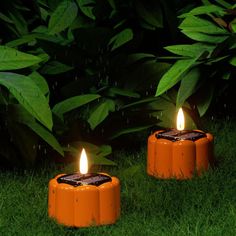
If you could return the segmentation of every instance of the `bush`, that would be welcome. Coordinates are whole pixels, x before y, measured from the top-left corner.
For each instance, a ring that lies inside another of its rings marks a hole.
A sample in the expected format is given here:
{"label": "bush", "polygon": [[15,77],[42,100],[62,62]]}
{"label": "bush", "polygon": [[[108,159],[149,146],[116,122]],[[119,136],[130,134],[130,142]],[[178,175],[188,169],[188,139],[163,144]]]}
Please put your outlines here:
{"label": "bush", "polygon": [[[110,0],[97,1],[93,0],[37,0],[31,1],[14,0],[0,2],[0,26],[2,31],[0,50],[0,68],[1,140],[3,144],[0,149],[1,160],[14,165],[32,165],[37,157],[52,156],[57,154],[77,156],[82,146],[86,148],[90,155],[93,163],[106,164],[110,165],[115,163],[105,158],[112,152],[110,144],[121,137],[124,144],[123,136],[156,126],[174,127],[176,107],[183,105],[187,113],[192,116],[187,117],[189,126],[194,126],[192,119],[197,123],[198,117],[206,112],[217,88],[228,84],[234,73],[234,7],[221,0],[214,5],[205,0],[202,7],[192,1],[176,1],[152,0],[147,3],[143,0],[132,1]],[[189,41],[178,32],[178,22],[183,33],[196,42],[189,45]],[[163,48],[167,45],[174,45],[165,48],[178,56],[165,56]],[[157,98],[153,96],[158,83]],[[225,83],[219,79],[224,78]]]}
{"label": "bush", "polygon": [[[1,139],[3,143],[0,152],[4,160],[14,165],[28,165],[33,164],[37,156],[53,155],[52,150],[62,155],[66,152],[76,156],[81,146],[85,146],[92,156],[93,162],[103,164],[114,164],[103,157],[111,153],[111,146],[103,145],[124,134],[140,131],[157,124],[161,120],[156,118],[163,108],[161,103],[162,98],[153,98],[156,82],[169,67],[169,63],[157,62],[155,53],[161,50],[164,38],[170,42],[176,33],[174,8],[168,3],[164,1],[151,1],[149,6],[143,1],[122,1],[66,0],[62,1],[54,0],[44,0],[32,1],[15,0],[0,2],[0,24],[2,34],[0,52],[1,115]],[[174,105],[166,100],[167,104]]]}
{"label": "bush", "polygon": [[[178,27],[184,35],[191,39],[191,44],[181,44],[168,46],[164,48],[177,56],[171,57],[175,62],[171,68],[162,77],[157,87],[156,96],[159,96],[169,89],[175,87],[178,91],[176,98],[176,106],[179,107],[183,106],[186,100],[190,104],[197,116],[203,116],[213,102],[219,107],[220,99],[223,99],[223,103],[232,105],[235,104],[233,100],[234,95],[228,91],[233,91],[235,82],[233,80],[236,74],[236,59],[235,55],[236,49],[236,42],[235,11],[236,5],[223,1],[216,1],[213,4],[208,1],[202,1],[203,5],[194,8],[180,15],[181,23]],[[223,98],[227,94],[228,98]]]}

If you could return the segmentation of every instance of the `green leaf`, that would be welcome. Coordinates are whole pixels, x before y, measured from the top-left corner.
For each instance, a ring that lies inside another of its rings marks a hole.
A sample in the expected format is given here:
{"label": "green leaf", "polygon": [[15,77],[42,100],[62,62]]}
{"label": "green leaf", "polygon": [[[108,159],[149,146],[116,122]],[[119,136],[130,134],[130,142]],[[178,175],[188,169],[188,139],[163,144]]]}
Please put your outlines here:
{"label": "green leaf", "polygon": [[234,19],[234,20],[230,22],[230,28],[231,28],[233,33],[235,33],[236,31],[236,19]]}
{"label": "green leaf", "polygon": [[85,15],[91,19],[95,20],[96,18],[93,13],[93,9],[95,4],[95,1],[93,0],[77,0],[78,6],[79,4],[80,9],[83,13]]}
{"label": "green leaf", "polygon": [[9,16],[13,22],[18,33],[18,35],[26,35],[28,32],[28,25],[24,18],[21,14],[20,11],[15,10],[17,9],[11,8],[13,9],[9,12]]}
{"label": "green leaf", "polygon": [[143,20],[140,21],[140,26],[145,29],[155,31],[156,29],[157,28],[149,24]]}
{"label": "green leaf", "polygon": [[101,156],[106,156],[111,154],[112,153],[112,149],[110,145],[103,145],[99,147],[99,150],[98,155]]}
{"label": "green leaf", "polygon": [[227,2],[223,0],[215,0],[216,2],[226,8],[230,8],[231,6],[232,5]]}
{"label": "green leaf", "polygon": [[83,147],[84,149],[85,147],[86,152],[93,153],[94,155],[101,156],[106,156],[111,154],[112,153],[112,149],[111,146],[107,145],[104,145],[98,146],[88,142],[78,141],[79,142],[74,142],[69,145],[73,147],[72,152],[76,151],[76,155],[78,155],[78,153],[81,153]]}
{"label": "green leaf", "polygon": [[212,3],[208,0],[201,0],[202,2],[202,4],[208,6],[206,5],[211,5]]}
{"label": "green leaf", "polygon": [[127,178],[131,178],[136,176],[137,174],[142,172],[142,165],[140,164],[135,164],[137,165],[132,165],[132,166],[121,171],[123,177]]}
{"label": "green leaf", "polygon": [[77,15],[78,9],[76,3],[73,3],[75,2],[68,0],[64,0],[66,1],[62,1],[57,7],[56,10],[52,13],[51,18],[50,18],[48,27],[50,34],[55,34],[60,32],[64,30],[72,24],[72,23],[75,19]]}
{"label": "green leaf", "polygon": [[70,42],[73,42],[75,39],[74,35],[71,29],[72,28],[69,28],[67,33],[67,37]]}
{"label": "green leaf", "polygon": [[177,108],[181,107],[187,99],[188,98],[194,93],[195,89],[200,77],[200,73],[199,68],[194,68],[184,75],[181,81],[180,87],[178,91],[176,103]]}
{"label": "green leaf", "polygon": [[134,127],[123,129],[117,132],[110,137],[108,138],[111,140],[112,140],[122,135],[132,133],[137,132],[148,129],[149,128],[153,126],[155,124],[150,124],[152,125],[148,125],[142,126]]}
{"label": "green leaf", "polygon": [[212,65],[217,62],[223,61],[227,61],[226,60],[230,55],[223,56],[221,57],[216,57],[215,60],[213,54],[214,52],[210,55],[212,56],[210,57],[214,59],[210,59],[206,62],[205,61],[205,65]]}
{"label": "green leaf", "polygon": [[131,29],[127,28],[120,32],[110,39],[109,44],[110,45],[112,45],[111,51],[112,49],[112,51],[128,42],[133,39],[133,33]]}
{"label": "green leaf", "polygon": [[111,154],[112,152],[111,146],[107,145],[97,146],[91,143],[85,142],[74,142],[68,147],[64,147],[63,150],[67,152],[70,152],[74,157],[78,158],[79,154],[80,155],[82,148],[85,148],[86,152],[88,156],[90,166],[91,165],[110,165],[114,166],[117,164],[116,163],[104,157]]}
{"label": "green leaf", "polygon": [[68,71],[73,70],[73,67],[67,65],[57,61],[51,61],[48,63],[41,69],[41,73],[44,74],[48,74],[52,75],[64,73]]}
{"label": "green leaf", "polygon": [[229,37],[223,42],[217,45],[213,51],[211,55],[212,58],[216,60],[217,60],[217,58],[221,57],[221,58],[225,57],[225,58],[229,56],[230,54],[231,53],[226,53],[236,45],[236,40],[234,39],[236,39],[234,34],[230,34],[232,35]]}
{"label": "green leaf", "polygon": [[222,77],[222,79],[227,80],[229,80],[231,75],[231,72],[228,71],[224,73]]}
{"label": "green leaf", "polygon": [[27,126],[33,131],[47,143],[55,150],[59,153],[59,154],[64,155],[62,148],[54,136],[46,129],[35,121],[35,120],[30,114],[30,113],[25,110],[22,106],[18,105],[11,105],[11,118],[13,118],[13,120],[19,123],[23,124]]}
{"label": "green leaf", "polygon": [[12,24],[13,22],[9,17],[0,12],[0,19],[8,23]]}
{"label": "green leaf", "polygon": [[43,0],[47,3],[42,5],[46,6],[45,7],[45,8],[49,8],[54,11],[58,6],[61,2],[61,0],[45,0],[47,1]]}
{"label": "green leaf", "polygon": [[94,155],[92,155],[92,164],[95,165],[106,165],[115,166],[116,164],[116,163],[104,157],[110,155],[112,153],[112,149],[111,146],[107,145],[102,145],[101,147],[100,145],[98,152]]}
{"label": "green leaf", "polygon": [[227,34],[228,32],[224,29],[221,28],[215,24],[207,20],[199,18],[200,17],[191,16],[186,18],[185,18],[181,24],[180,24],[179,28],[185,31],[186,32],[199,32],[209,34]]}
{"label": "green leaf", "polygon": [[48,94],[49,92],[49,88],[47,83],[44,77],[41,75],[36,71],[33,72],[29,75],[27,76],[32,79],[40,89],[44,95]]}
{"label": "green leaf", "polygon": [[72,31],[76,29],[89,28],[94,27],[94,21],[93,21],[89,19],[85,16],[81,14],[78,14],[77,18],[74,21],[70,26],[70,28]]}
{"label": "green leaf", "polygon": [[[157,97],[156,101],[153,102],[149,104],[149,106],[152,110],[156,110],[158,112],[153,112],[152,115],[153,116],[159,121],[157,126],[166,127],[164,128],[176,127],[176,122],[175,117],[177,116],[177,112],[175,103],[177,94],[174,92],[173,97],[172,99],[169,92],[168,97],[166,94],[160,97]],[[193,121],[191,117],[185,112],[185,119],[186,129],[196,129],[196,126]]]}
{"label": "green leaf", "polygon": [[144,53],[131,53],[133,54],[129,54],[127,60],[126,59],[127,64],[130,64],[135,63],[142,60],[155,60],[156,58],[156,56],[152,54]]}
{"label": "green leaf", "polygon": [[180,80],[185,72],[194,64],[197,59],[198,58],[195,58],[193,59],[179,60],[164,74],[159,83],[157,88],[156,95],[154,96],[159,96],[172,87]]}
{"label": "green leaf", "polygon": [[178,18],[185,18],[191,16],[199,15],[203,14],[216,13],[220,15],[221,16],[225,15],[224,14],[224,9],[221,7],[211,4],[211,5],[204,6],[200,6],[193,9],[191,11],[187,13],[181,14],[183,15],[178,16]]}
{"label": "green leaf", "polygon": [[48,11],[49,10],[44,9],[43,7],[39,7],[39,11],[40,11],[41,18],[43,21],[47,21],[48,16],[50,15]]}
{"label": "green leaf", "polygon": [[35,33],[34,36],[37,40],[38,39],[51,42],[57,44],[65,45],[67,41],[61,36],[59,35],[50,35],[46,32],[47,33]]}
{"label": "green leaf", "polygon": [[115,110],[115,103],[114,101],[110,99],[105,99],[107,100],[102,101],[90,115],[89,120],[88,118],[88,123],[89,123],[92,130],[94,129],[108,116],[109,112],[114,112]]}
{"label": "green leaf", "polygon": [[138,106],[144,104],[152,102],[157,100],[159,98],[153,97],[149,97],[151,98],[145,98],[136,102],[135,102],[128,104],[127,104],[120,108],[120,110],[122,109],[126,109],[134,106]]}
{"label": "green leaf", "polygon": [[118,165],[114,162],[104,157],[92,156],[91,160],[93,165],[104,165],[115,166]]}
{"label": "green leaf", "polygon": [[146,4],[146,2],[138,1],[135,2],[136,9],[139,16],[147,23],[157,28],[162,28],[163,26],[163,19],[162,8],[160,5],[159,1],[151,1],[149,0],[149,4]]}
{"label": "green leaf", "polygon": [[[156,110],[156,112],[153,112],[152,115],[153,116],[157,119],[158,123],[159,126],[164,127],[171,127],[171,128],[176,126],[175,122],[176,112],[176,107],[174,103],[175,102],[172,102],[170,98],[165,93],[165,95],[158,97],[157,97],[156,101],[153,102],[148,105],[149,108],[153,110]],[[177,98],[172,99],[175,101],[176,99]]]}
{"label": "green leaf", "polygon": [[8,47],[4,46],[0,46],[0,71],[3,70],[14,70],[28,67],[38,63],[43,60],[42,59],[36,56],[21,52],[15,49]]}
{"label": "green leaf", "polygon": [[16,9],[21,11],[24,12],[30,12],[31,10],[31,9],[27,7],[20,4],[14,3],[13,4],[14,8],[16,8]]}
{"label": "green leaf", "polygon": [[222,42],[227,39],[227,36],[221,36],[215,35],[211,35],[199,32],[195,32],[182,30],[181,32],[187,36],[188,37],[194,40],[202,42],[212,43],[217,44]]}
{"label": "green leaf", "polygon": [[232,66],[236,66],[236,57],[232,57],[229,62]]}
{"label": "green leaf", "polygon": [[35,41],[35,35],[33,34],[28,34],[30,35],[25,35],[20,38],[13,40],[7,43],[6,42],[6,46],[11,47],[16,47],[21,45],[31,43],[29,42]]}
{"label": "green leaf", "polygon": [[211,52],[214,48],[213,46],[209,46],[204,44],[198,43],[190,45],[175,45],[164,47],[168,51],[178,55],[185,56],[193,58],[201,54],[205,51]]}
{"label": "green leaf", "polygon": [[[36,26],[36,28],[35,28],[31,31],[36,34],[32,34],[30,35],[35,35],[37,34],[35,33],[44,34],[48,34],[49,32],[48,27],[47,27],[43,25],[38,25],[40,26]],[[54,38],[58,36],[48,35],[48,37],[53,38],[54,36]]]}
{"label": "green leaf", "polygon": [[107,0],[111,7],[115,10],[116,8],[115,0]]}
{"label": "green leaf", "polygon": [[[38,57],[40,57],[42,61],[43,64],[49,61],[50,57],[49,54],[42,52],[44,53],[38,54]],[[33,69],[37,68],[38,70],[39,66],[35,66]]]}
{"label": "green leaf", "polygon": [[140,95],[137,93],[133,92],[129,90],[123,89],[112,87],[109,90],[109,94],[112,95],[120,95],[122,96],[136,98],[140,98]]}
{"label": "green leaf", "polygon": [[205,114],[209,107],[211,103],[213,96],[214,91],[214,87],[212,86],[208,86],[203,89],[201,89],[199,96],[200,96],[198,100],[197,108],[199,112],[200,117],[201,117]]}
{"label": "green leaf", "polygon": [[143,59],[154,59],[157,57],[153,54],[143,53],[131,53],[133,54],[129,54],[128,57],[129,63],[133,63],[139,61]]}
{"label": "green leaf", "polygon": [[0,84],[7,88],[10,92],[27,111],[50,130],[52,129],[52,116],[50,108],[48,103],[45,97],[41,91],[35,83],[31,79],[26,76],[21,75],[13,73],[4,72],[0,72]]}
{"label": "green leaf", "polygon": [[100,96],[101,95],[93,94],[87,94],[85,95],[81,95],[72,97],[61,102],[55,105],[52,110],[56,115],[62,119],[64,114],[70,111],[86,104],[99,98]]}
{"label": "green leaf", "polygon": [[30,128],[40,137],[47,143],[55,150],[60,154],[63,156],[64,156],[64,153],[61,146],[58,142],[57,140],[49,131],[39,124],[35,122],[25,124]]}

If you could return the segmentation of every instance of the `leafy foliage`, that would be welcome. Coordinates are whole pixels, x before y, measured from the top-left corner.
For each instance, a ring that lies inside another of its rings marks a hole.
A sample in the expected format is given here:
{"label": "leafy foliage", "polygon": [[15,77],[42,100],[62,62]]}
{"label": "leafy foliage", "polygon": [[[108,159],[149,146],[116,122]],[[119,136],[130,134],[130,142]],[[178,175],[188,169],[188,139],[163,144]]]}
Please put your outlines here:
{"label": "leafy foliage", "polygon": [[[235,6],[225,1],[214,1],[203,0],[202,3],[189,0],[185,1],[143,0],[106,0],[102,1],[88,0],[37,0],[31,1],[14,0],[0,2],[0,25],[2,33],[0,40],[0,109],[1,139],[4,144],[0,149],[1,160],[17,164],[31,164],[39,157],[45,156],[68,155],[76,156],[81,147],[85,145],[95,164],[115,164],[104,157],[112,153],[110,145],[121,140],[124,136],[156,126],[174,127],[173,120],[177,107],[184,106],[189,126],[194,126],[192,118],[196,123],[196,117],[204,115],[215,97],[224,86],[229,86],[235,74]],[[164,55],[163,48],[167,50],[170,55]],[[153,97],[156,91],[157,97]]]}
{"label": "leafy foliage", "polygon": [[[163,94],[168,90],[174,87],[178,89],[176,100],[177,107],[182,106],[187,101],[193,106],[197,107],[196,111],[200,116],[204,115],[213,101],[220,101],[216,99],[224,94],[222,89],[229,89],[233,83],[232,79],[236,73],[234,60],[235,56],[236,41],[234,28],[235,16],[235,6],[223,1],[215,1],[213,4],[208,1],[202,1],[203,5],[184,12],[179,17],[182,21],[179,26],[182,33],[192,40],[189,44],[179,45],[173,45],[165,47],[166,50],[179,56],[177,60],[175,55],[168,58],[176,61],[163,76],[159,82],[157,87],[156,96]],[[180,86],[175,86],[180,83]]]}
{"label": "leafy foliage", "polygon": [[30,113],[39,121],[43,124],[50,130],[52,129],[52,118],[51,111],[49,107],[48,103],[45,97],[42,93],[38,86],[29,78],[25,76],[13,73],[5,72],[0,72],[0,84],[6,87],[11,93],[26,110]]}
{"label": "leafy foliage", "polygon": [[15,50],[15,49],[4,46],[0,46],[0,69],[1,71],[6,70],[14,70],[23,68],[28,67],[35,64],[39,63],[41,60],[41,58]]}
{"label": "leafy foliage", "polygon": [[76,3],[72,1],[65,0],[60,3],[52,14],[51,14],[49,22],[48,27],[49,34],[55,34],[60,32],[64,30],[72,24],[75,19],[77,15],[78,9]]}
{"label": "leafy foliage", "polygon": [[[123,135],[143,130],[158,124],[164,107],[160,106],[161,100],[152,97],[155,90],[156,81],[169,67],[169,63],[156,61],[156,53],[162,49],[164,40],[171,42],[173,37],[176,33],[175,22],[175,5],[161,0],[151,1],[149,6],[144,0],[131,1],[108,0],[104,1],[84,0],[37,0],[31,1],[14,0],[0,2],[0,25],[2,33],[0,40],[0,77],[1,91],[0,96],[1,128],[1,140],[5,140],[5,144],[1,151],[2,160],[16,164],[32,164],[36,158],[45,155],[56,156],[53,150],[62,155],[77,155],[78,151],[84,145],[93,158],[94,164],[115,164],[104,157],[111,154],[111,147],[107,143]],[[173,104],[173,100],[169,99],[167,104]],[[166,35],[160,36],[163,31]]]}

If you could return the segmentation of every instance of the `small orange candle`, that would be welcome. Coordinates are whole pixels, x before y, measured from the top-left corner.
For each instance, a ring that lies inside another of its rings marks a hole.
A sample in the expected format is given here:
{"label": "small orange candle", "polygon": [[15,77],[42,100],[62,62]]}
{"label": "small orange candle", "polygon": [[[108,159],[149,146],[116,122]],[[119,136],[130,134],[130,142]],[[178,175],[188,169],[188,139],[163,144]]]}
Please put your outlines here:
{"label": "small orange candle", "polygon": [[68,174],[61,174],[50,180],[49,184],[48,201],[48,211],[49,217],[54,218],[59,223],[67,226],[78,227],[84,227],[111,224],[115,223],[120,214],[120,183],[118,178],[109,176],[108,174],[102,173],[88,173],[88,163],[85,150],[83,149],[81,153],[80,162],[80,173]]}
{"label": "small orange candle", "polygon": [[162,130],[158,131],[148,137],[148,143],[147,168],[147,173],[152,176],[160,178],[165,178],[188,179],[193,177],[195,172],[199,175],[204,171],[208,170],[210,164],[213,158],[213,136],[209,133],[205,133],[200,130],[184,130],[184,114],[182,109],[180,107],[177,117],[177,129]]}

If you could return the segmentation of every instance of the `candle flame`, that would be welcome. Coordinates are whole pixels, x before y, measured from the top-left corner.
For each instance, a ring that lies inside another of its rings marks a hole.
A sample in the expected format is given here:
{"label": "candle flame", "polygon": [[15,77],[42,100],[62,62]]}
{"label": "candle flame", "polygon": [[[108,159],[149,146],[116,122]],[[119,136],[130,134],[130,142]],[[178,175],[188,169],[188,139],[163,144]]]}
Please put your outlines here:
{"label": "candle flame", "polygon": [[182,131],[180,130],[184,130],[185,126],[185,122],[184,115],[182,108],[180,108],[177,115],[177,130]]}
{"label": "candle flame", "polygon": [[86,152],[84,148],[83,148],[81,153],[80,160],[80,173],[83,174],[87,174],[88,170],[88,162]]}

